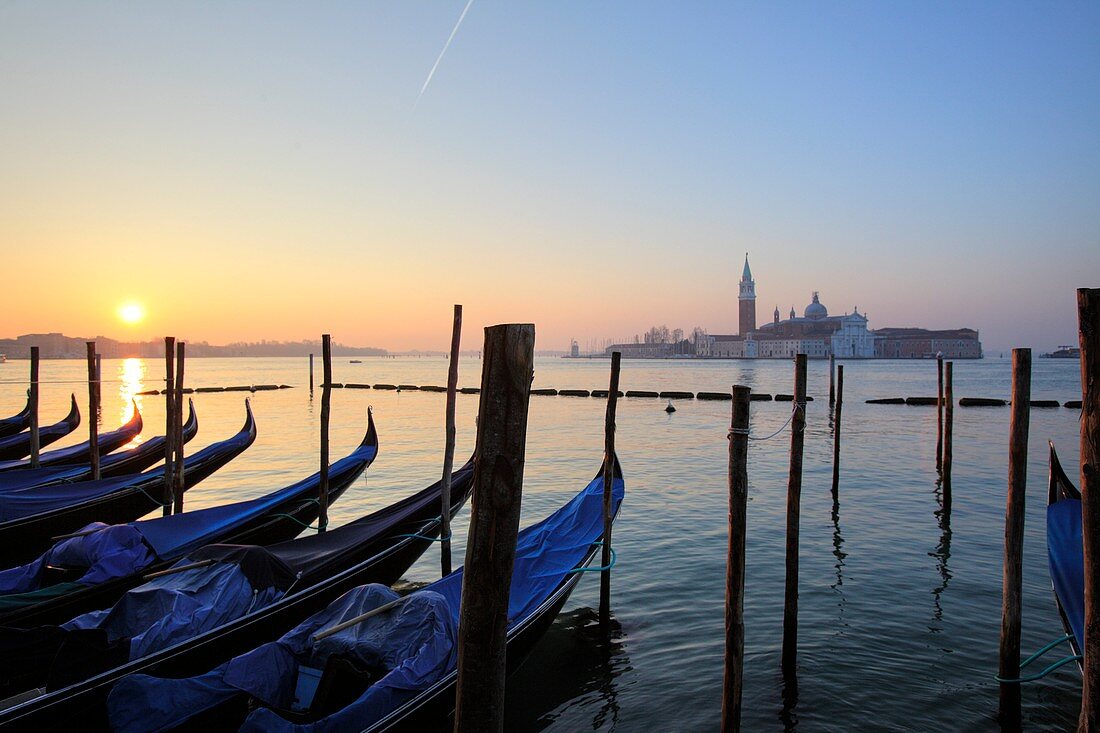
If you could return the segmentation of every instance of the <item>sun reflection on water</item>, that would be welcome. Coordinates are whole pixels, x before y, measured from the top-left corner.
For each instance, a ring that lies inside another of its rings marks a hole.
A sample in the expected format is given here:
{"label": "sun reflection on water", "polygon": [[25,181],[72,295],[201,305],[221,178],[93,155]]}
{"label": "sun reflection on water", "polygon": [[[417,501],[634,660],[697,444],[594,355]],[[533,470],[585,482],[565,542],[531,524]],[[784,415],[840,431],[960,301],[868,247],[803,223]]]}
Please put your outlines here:
{"label": "sun reflection on water", "polygon": [[[144,360],[139,358],[127,358],[122,360],[119,369],[119,392],[121,407],[120,421],[123,425],[130,420],[133,415],[133,407],[135,402],[139,410],[142,410],[143,397],[139,393],[145,389],[144,384],[146,373],[146,365]],[[129,445],[136,445],[143,441],[139,434],[133,439]]]}

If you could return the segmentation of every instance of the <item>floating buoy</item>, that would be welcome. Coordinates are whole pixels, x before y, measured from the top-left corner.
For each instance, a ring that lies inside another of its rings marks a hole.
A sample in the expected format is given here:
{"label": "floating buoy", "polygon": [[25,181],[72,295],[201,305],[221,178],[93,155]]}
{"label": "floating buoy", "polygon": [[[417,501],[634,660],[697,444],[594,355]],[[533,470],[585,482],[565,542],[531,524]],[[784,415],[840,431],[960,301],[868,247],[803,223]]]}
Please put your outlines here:
{"label": "floating buoy", "polygon": [[672,413],[676,411],[676,409],[672,403],[671,399],[670,399],[665,409],[666,414],[667,413]]}

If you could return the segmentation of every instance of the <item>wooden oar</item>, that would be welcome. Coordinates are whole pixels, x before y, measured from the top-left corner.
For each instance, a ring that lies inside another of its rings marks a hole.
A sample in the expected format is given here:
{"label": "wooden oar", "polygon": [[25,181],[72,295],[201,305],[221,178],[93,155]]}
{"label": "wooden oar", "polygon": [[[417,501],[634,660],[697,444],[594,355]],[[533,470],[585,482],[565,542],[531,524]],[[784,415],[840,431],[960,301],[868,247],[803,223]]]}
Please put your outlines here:
{"label": "wooden oar", "polygon": [[365,613],[335,625],[318,633],[314,634],[313,638],[315,642],[328,637],[350,627],[358,624],[370,618],[390,610],[407,599],[411,596],[405,596],[377,607]]}
{"label": "wooden oar", "polygon": [[160,577],[185,571],[209,566],[215,564],[216,560],[212,559],[208,559],[184,565],[170,568],[145,575],[142,579],[146,581]]}

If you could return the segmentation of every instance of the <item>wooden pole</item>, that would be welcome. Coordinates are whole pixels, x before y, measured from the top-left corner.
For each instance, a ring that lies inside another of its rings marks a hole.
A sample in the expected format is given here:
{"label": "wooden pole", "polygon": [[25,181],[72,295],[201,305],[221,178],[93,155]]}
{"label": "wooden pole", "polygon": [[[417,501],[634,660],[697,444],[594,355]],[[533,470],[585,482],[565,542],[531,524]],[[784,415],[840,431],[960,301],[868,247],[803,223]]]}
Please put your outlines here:
{"label": "wooden pole", "polygon": [[89,415],[89,454],[93,480],[101,479],[100,458],[98,444],[98,398],[97,393],[99,386],[96,370],[96,341],[88,341],[86,346],[88,377]]}
{"label": "wooden pole", "polygon": [[953,411],[954,407],[953,390],[953,362],[945,362],[943,451],[941,473],[943,497],[943,508],[945,512],[949,512],[952,504],[951,477],[953,458]]}
{"label": "wooden pole", "polygon": [[455,723],[455,733],[499,733],[503,728],[508,603],[520,514],[529,397],[533,368],[534,325],[530,324],[506,324],[486,328],[471,514],[460,608]]}
{"label": "wooden pole", "polygon": [[[1022,565],[1031,385],[1031,349],[1012,349],[1012,394],[1009,445],[1008,478],[1006,502],[1002,586],[1002,618],[1000,640],[999,675],[1002,679],[1017,679],[1020,675],[1020,646],[1022,615]],[[1019,683],[1000,683],[999,716],[1002,730],[1019,730],[1021,726],[1021,692]]]}
{"label": "wooden pole", "polygon": [[829,401],[831,406],[835,401],[835,390],[834,386],[835,382],[835,372],[836,368],[835,363],[835,355],[830,353],[829,362],[830,375],[829,388]]}
{"label": "wooden pole", "polygon": [[172,512],[174,501],[174,463],[173,459],[175,450],[174,431],[174,364],[175,338],[170,336],[165,338],[165,356],[166,374],[164,395],[165,395],[166,422],[165,431],[165,482],[163,515],[168,517]]}
{"label": "wooden pole", "polygon": [[309,357],[309,389],[311,397],[314,391],[314,354],[310,352]]}
{"label": "wooden pole", "polygon": [[937,403],[937,439],[936,462],[937,470],[942,470],[943,447],[944,433],[944,362],[942,357],[937,357],[937,378],[938,382]]}
{"label": "wooden pole", "polygon": [[621,364],[621,353],[616,351],[611,354],[611,368],[608,397],[605,418],[605,453],[603,471],[603,501],[604,525],[601,564],[605,569],[601,573],[600,614],[601,623],[606,627],[610,621],[610,614],[612,531],[613,518],[612,514],[613,500],[612,494],[616,460],[615,441],[615,423]]}
{"label": "wooden pole", "polygon": [[832,487],[832,493],[834,501],[838,498],[839,488],[839,470],[840,454],[843,387],[843,365],[838,367],[836,401],[834,411],[834,433]]}
{"label": "wooden pole", "polygon": [[445,413],[445,452],[441,487],[442,501],[441,546],[441,575],[446,576],[452,572],[451,551],[451,529],[450,524],[451,502],[451,483],[456,434],[455,416],[461,332],[462,328],[462,305],[454,304],[454,310]]}
{"label": "wooden pole", "polygon": [[795,362],[794,411],[791,423],[792,431],[788,485],[786,533],[786,564],[782,666],[785,675],[790,676],[796,672],[797,654],[799,551],[799,525],[805,420],[807,358],[805,354],[797,354]]}
{"label": "wooden pole", "polygon": [[328,519],[329,467],[329,429],[332,375],[331,362],[331,338],[330,334],[323,334],[322,339],[322,349],[323,375],[320,434],[320,477],[319,500],[318,532],[323,533],[327,529]]}
{"label": "wooden pole", "polygon": [[30,390],[29,394],[30,412],[30,433],[31,443],[30,468],[40,468],[40,436],[39,413],[39,390],[40,352],[38,346],[31,346],[30,351]]}
{"label": "wooden pole", "polygon": [[185,343],[181,341],[176,344],[176,368],[173,407],[173,438],[175,442],[174,453],[174,513],[182,513],[184,509],[184,443],[182,425],[184,375],[185,361]]}
{"label": "wooden pole", "polygon": [[1082,394],[1082,406],[1080,422],[1080,445],[1083,541],[1085,590],[1084,594],[1085,618],[1083,648],[1083,676],[1081,708],[1078,731],[1100,731],[1100,289],[1081,289],[1077,290]]}
{"label": "wooden pole", "polygon": [[726,584],[724,676],[721,733],[733,733],[740,730],[741,707],[743,683],[744,637],[743,608],[745,577],[745,539],[748,489],[747,484],[747,457],[750,402],[750,387],[736,385],[732,387],[732,408],[728,465],[729,510],[728,523],[728,546]]}

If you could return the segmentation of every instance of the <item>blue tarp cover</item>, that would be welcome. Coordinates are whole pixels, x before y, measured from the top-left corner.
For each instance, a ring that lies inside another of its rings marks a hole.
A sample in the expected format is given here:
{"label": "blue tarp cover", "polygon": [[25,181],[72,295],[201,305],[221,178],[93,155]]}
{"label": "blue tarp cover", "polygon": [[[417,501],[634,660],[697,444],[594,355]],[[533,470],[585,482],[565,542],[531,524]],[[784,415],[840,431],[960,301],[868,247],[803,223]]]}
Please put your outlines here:
{"label": "blue tarp cover", "polygon": [[[319,484],[319,473],[267,495],[252,500],[214,507],[140,522],[140,529],[146,540],[161,557],[169,558],[202,546],[223,533],[227,528],[266,513],[279,504],[299,494],[307,494],[311,488]],[[377,446],[361,446],[350,455],[330,465],[330,477],[353,468],[357,464],[372,460],[377,451]]]}
{"label": "blue tarp cover", "polygon": [[131,525],[106,525],[102,523],[92,523],[79,531],[91,533],[58,542],[44,554],[32,562],[0,572],[0,594],[21,593],[38,589],[43,571],[47,565],[87,569],[77,582],[89,586],[105,582],[113,578],[127,576],[148,566],[156,559],[150,547],[145,544],[141,534]]}
{"label": "blue tarp cover", "polygon": [[[240,566],[231,562],[220,562],[213,565],[159,577],[129,591],[110,609],[85,613],[62,625],[63,629],[103,629],[111,643],[123,639],[130,639],[130,660],[138,658],[200,634],[267,605],[281,597],[284,591],[272,586],[265,588],[254,588]],[[180,566],[195,562],[188,556],[175,565]]]}
{"label": "blue tarp cover", "polygon": [[1050,573],[1056,594],[1068,620],[1079,649],[1083,648],[1084,632],[1084,582],[1081,501],[1074,499],[1063,499],[1047,506],[1047,537]]}
{"label": "blue tarp cover", "polygon": [[75,483],[33,487],[0,493],[0,522],[6,522],[59,509],[97,498],[141,484],[151,484],[158,480],[163,480],[163,471],[102,479],[98,481],[84,481]]}
{"label": "blue tarp cover", "polygon": [[[184,679],[166,679],[136,674],[117,682],[107,703],[113,729],[121,731],[154,731],[170,727],[237,694],[246,693],[273,707],[289,708],[300,664],[322,669],[328,656],[339,651],[372,665],[381,663],[391,672],[369,687],[359,699],[331,716],[307,725],[295,725],[265,707],[251,712],[242,731],[309,731],[313,732],[358,731],[386,715],[453,670],[456,664],[455,642],[463,573],[461,569],[413,594],[398,608],[311,645],[311,634],[394,599],[397,595],[380,586],[363,586],[352,591],[278,640],[234,659],[201,676]],[[584,557],[603,532],[602,477],[598,477],[560,510],[520,533],[509,602],[509,626],[532,614]],[[615,510],[623,497],[623,480],[615,479],[613,490]]]}

